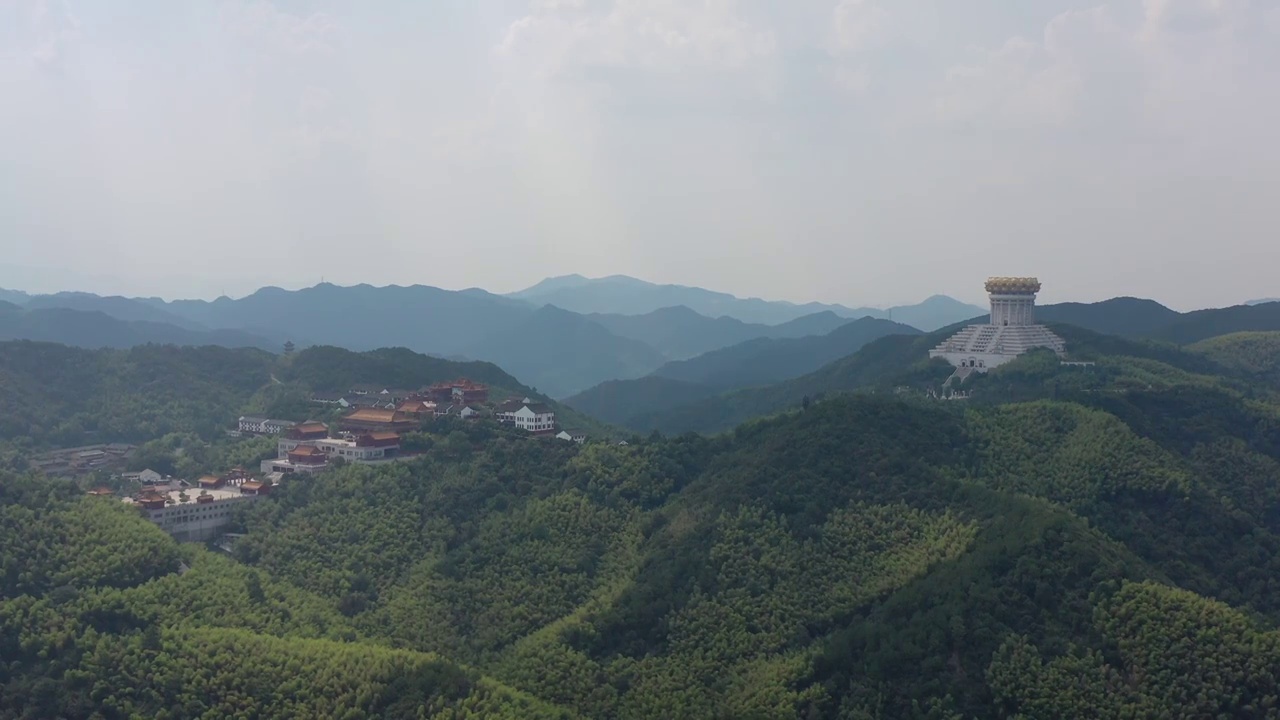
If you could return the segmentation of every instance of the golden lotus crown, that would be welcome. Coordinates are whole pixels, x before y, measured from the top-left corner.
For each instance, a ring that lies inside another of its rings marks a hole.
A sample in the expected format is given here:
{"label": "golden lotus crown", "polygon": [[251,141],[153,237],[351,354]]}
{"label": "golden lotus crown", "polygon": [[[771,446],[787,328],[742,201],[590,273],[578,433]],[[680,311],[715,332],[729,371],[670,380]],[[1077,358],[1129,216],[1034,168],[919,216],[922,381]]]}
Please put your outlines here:
{"label": "golden lotus crown", "polygon": [[985,287],[988,293],[997,294],[1036,294],[1042,286],[1036,277],[991,277],[986,282]]}

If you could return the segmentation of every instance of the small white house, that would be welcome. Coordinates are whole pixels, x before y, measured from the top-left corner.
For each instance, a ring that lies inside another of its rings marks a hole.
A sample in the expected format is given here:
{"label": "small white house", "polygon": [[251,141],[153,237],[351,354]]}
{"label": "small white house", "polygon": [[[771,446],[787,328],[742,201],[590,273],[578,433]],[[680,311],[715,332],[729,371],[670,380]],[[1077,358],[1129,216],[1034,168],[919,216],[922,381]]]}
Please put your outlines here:
{"label": "small white house", "polygon": [[479,409],[471,406],[464,406],[458,413],[459,417],[466,419],[470,419],[479,417],[481,413]]}
{"label": "small white house", "polygon": [[561,430],[555,437],[562,440],[573,442],[579,444],[584,444],[587,436],[584,431],[577,430]]}

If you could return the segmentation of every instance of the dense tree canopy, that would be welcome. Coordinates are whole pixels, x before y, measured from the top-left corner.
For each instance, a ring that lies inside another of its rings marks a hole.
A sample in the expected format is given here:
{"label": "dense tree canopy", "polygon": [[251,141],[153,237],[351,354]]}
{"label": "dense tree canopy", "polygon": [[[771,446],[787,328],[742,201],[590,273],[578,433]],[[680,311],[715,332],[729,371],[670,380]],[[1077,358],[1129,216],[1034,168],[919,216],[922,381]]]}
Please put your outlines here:
{"label": "dense tree canopy", "polygon": [[[236,515],[234,553],[177,544],[122,504],[53,479],[0,473],[0,718],[228,717],[939,718],[1279,717],[1280,704],[1280,415],[1268,363],[1255,357],[1236,365],[1169,346],[1080,335],[1080,347],[1097,365],[1066,368],[1036,352],[977,381],[969,403],[887,392],[824,397],[718,435],[632,438],[627,445],[537,440],[476,423],[431,424],[405,438],[421,455],[379,467],[347,466],[284,486]],[[180,423],[155,434],[140,450],[149,463],[188,467],[251,462],[270,442],[217,443]],[[931,381],[938,369],[927,362],[894,367],[893,341],[844,367],[868,382]],[[266,392],[249,380],[229,395],[236,402],[287,402],[299,377],[287,375]]]}

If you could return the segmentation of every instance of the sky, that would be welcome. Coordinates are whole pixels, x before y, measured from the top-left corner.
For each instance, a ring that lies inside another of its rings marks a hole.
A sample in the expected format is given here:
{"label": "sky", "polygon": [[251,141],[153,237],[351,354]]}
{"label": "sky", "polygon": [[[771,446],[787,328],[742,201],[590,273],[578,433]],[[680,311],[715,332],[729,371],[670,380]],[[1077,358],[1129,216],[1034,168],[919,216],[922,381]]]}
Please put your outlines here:
{"label": "sky", "polygon": [[1280,294],[1280,3],[1275,0],[462,0],[354,2],[0,1],[0,286],[40,293],[67,289],[170,298],[246,294],[260,286],[303,287],[319,281],[517,290],[548,276],[620,274],[765,298],[886,306],[941,293],[979,302],[988,275],[1037,275],[1047,302],[1136,295],[1188,310]]}

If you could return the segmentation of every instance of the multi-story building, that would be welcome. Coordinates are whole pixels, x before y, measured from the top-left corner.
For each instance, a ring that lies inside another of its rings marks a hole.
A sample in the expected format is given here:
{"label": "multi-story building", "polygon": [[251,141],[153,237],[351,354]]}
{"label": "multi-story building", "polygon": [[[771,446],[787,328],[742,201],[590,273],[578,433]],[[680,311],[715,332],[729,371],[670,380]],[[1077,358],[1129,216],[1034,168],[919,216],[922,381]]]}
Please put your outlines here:
{"label": "multi-story building", "polygon": [[319,449],[311,444],[300,444],[279,453],[278,458],[263,461],[260,467],[262,473],[278,473],[285,474],[298,473],[311,475],[328,468],[328,457]]}
{"label": "multi-story building", "polygon": [[[145,517],[163,529],[179,541],[206,541],[217,537],[230,522],[234,508],[243,503],[255,500],[262,496],[265,484],[252,480],[238,487],[192,490],[147,491],[133,498],[124,498],[124,502],[138,507]],[[252,483],[253,487],[245,488]]]}
{"label": "multi-story building", "polygon": [[555,418],[554,413],[548,405],[534,401],[527,397],[520,400],[509,400],[495,408],[495,417],[499,422],[512,425],[519,429],[532,433],[549,433],[555,430]]}
{"label": "multi-story building", "polygon": [[307,422],[294,426],[283,433],[277,443],[279,456],[283,457],[289,451],[301,443],[327,438],[329,434],[329,426],[319,422]]}
{"label": "multi-story building", "polygon": [[370,463],[390,459],[398,454],[400,437],[396,432],[372,432],[349,438],[333,438],[317,441],[313,444],[331,460],[341,458],[351,462]]}
{"label": "multi-story building", "polygon": [[243,416],[238,419],[238,431],[243,434],[261,434],[278,435],[296,425],[295,422],[255,416]]}
{"label": "multi-story building", "polygon": [[327,469],[332,461],[340,458],[348,462],[368,464],[391,460],[399,454],[400,436],[395,432],[372,432],[346,438],[325,438],[302,441],[281,440],[278,446],[278,457],[261,463],[261,471],[268,474],[273,472],[313,474]]}
{"label": "multi-story building", "polygon": [[489,391],[486,385],[472,382],[464,377],[454,382],[451,394],[452,402],[465,405],[484,404],[488,402]]}
{"label": "multi-story building", "polygon": [[487,386],[472,381],[466,378],[460,378],[453,381],[435,383],[424,390],[422,394],[428,399],[442,405],[455,404],[463,405],[484,404],[488,402],[489,390]]}

